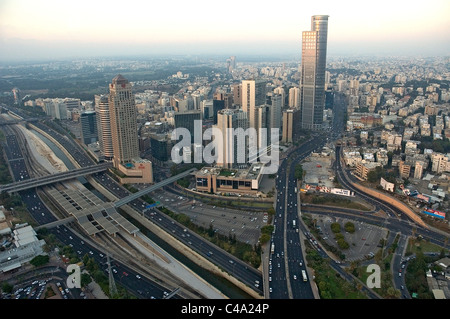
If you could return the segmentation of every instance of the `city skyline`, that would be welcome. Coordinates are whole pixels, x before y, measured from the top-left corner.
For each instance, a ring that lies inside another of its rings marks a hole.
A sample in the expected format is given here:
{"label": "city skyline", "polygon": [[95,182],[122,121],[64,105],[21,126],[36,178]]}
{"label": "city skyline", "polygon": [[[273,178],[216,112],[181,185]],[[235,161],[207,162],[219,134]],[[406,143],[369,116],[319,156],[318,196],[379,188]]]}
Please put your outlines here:
{"label": "city skyline", "polygon": [[356,1],[335,2],[323,1],[312,4],[283,0],[274,6],[272,2],[238,2],[233,0],[219,5],[200,0],[187,2],[175,1],[151,4],[132,0],[127,3],[127,13],[119,2],[96,2],[79,1],[74,3],[48,0],[36,2],[25,0],[5,1],[0,2],[0,61],[102,56],[107,55],[198,54],[223,54],[228,55],[256,54],[260,55],[283,54],[301,56],[301,32],[308,29],[311,15],[330,15],[328,55],[383,54],[418,55],[446,55],[450,50],[450,23],[445,15],[450,11],[450,3],[440,0],[429,0],[425,6],[409,1],[379,1],[368,9]]}

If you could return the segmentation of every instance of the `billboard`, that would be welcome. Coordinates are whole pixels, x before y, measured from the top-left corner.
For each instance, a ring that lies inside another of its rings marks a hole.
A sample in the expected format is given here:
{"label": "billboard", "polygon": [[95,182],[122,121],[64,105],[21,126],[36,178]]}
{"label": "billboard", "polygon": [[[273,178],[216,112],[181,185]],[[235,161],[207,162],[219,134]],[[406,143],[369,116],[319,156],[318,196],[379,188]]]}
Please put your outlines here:
{"label": "billboard", "polygon": [[386,181],[385,179],[381,178],[380,181],[380,186],[385,190],[392,192],[394,192],[394,184]]}
{"label": "billboard", "polygon": [[330,192],[333,194],[347,196],[352,196],[355,194],[349,190],[336,188],[331,188]]}
{"label": "billboard", "polygon": [[441,218],[441,219],[445,219],[445,214],[446,213],[442,212],[427,208],[426,207],[423,211],[423,213],[430,215],[434,217]]}

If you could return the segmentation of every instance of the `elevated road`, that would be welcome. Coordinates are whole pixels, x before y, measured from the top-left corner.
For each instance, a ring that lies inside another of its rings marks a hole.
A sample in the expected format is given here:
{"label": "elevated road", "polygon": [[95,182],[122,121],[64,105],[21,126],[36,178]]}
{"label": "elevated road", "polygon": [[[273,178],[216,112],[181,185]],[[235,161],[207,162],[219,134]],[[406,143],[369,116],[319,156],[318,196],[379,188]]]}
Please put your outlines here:
{"label": "elevated road", "polygon": [[71,216],[60,220],[55,221],[45,224],[43,224],[34,228],[36,231],[43,228],[48,228],[46,229],[53,228],[59,226],[64,225],[71,222],[75,222],[76,221],[75,217]]}
{"label": "elevated road", "polygon": [[63,172],[36,178],[33,178],[4,185],[0,186],[0,193],[5,191],[11,193],[25,190],[49,184],[63,181],[87,175],[107,170],[110,167],[112,167],[112,163],[104,163]]}
{"label": "elevated road", "polygon": [[114,203],[114,208],[118,208],[128,203],[141,197],[146,194],[156,190],[162,187],[170,184],[196,171],[196,170],[197,169],[193,168],[174,176],[170,177],[163,181],[146,188],[142,190],[122,198]]}

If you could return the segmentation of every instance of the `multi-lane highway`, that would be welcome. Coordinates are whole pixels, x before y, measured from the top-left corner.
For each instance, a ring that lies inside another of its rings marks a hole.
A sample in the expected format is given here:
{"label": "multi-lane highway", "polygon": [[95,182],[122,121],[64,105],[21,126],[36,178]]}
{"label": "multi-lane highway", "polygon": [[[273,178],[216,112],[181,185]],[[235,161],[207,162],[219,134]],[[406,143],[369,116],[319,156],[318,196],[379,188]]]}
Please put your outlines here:
{"label": "multi-lane highway", "polygon": [[312,299],[314,298],[309,280],[305,282],[302,278],[302,270],[306,270],[304,259],[302,252],[300,240],[299,227],[300,222],[298,214],[299,203],[297,201],[297,180],[294,175],[295,173],[295,166],[305,158],[313,151],[323,146],[326,141],[326,137],[315,136],[290,153],[286,159],[281,163],[278,173],[276,181],[277,194],[275,214],[273,223],[275,227],[270,243],[271,251],[268,263],[268,269],[269,295],[271,299]]}
{"label": "multi-lane highway", "polygon": [[[176,223],[173,219],[156,209],[146,210],[147,203],[140,199],[135,199],[127,204],[142,214],[145,212],[145,216],[168,233],[174,235],[178,235],[178,239],[184,244],[209,260],[254,290],[258,294],[263,295],[262,275],[260,271],[250,266],[246,263],[234,257],[222,249],[212,244],[208,241],[198,236],[193,232]],[[92,160],[72,141],[39,122],[34,123],[34,125],[51,136],[70,153],[80,167],[86,167],[94,164]],[[115,181],[106,173],[101,172],[91,175],[94,179],[116,197],[120,199],[132,194]],[[25,198],[29,200],[28,207],[40,207],[45,205],[39,204],[40,200],[36,195],[34,190],[28,190],[24,193],[32,196]],[[44,214],[40,218],[47,218],[37,223],[48,223],[56,220],[50,212],[46,211],[37,210],[33,216],[40,214]],[[182,232],[185,236],[180,235]]]}
{"label": "multi-lane highway", "polygon": [[[167,288],[142,276],[136,277],[139,273],[113,259],[116,271],[115,276],[118,281],[131,292],[140,297],[147,298],[153,297],[162,299]],[[5,134],[5,143],[3,144],[14,180],[24,180],[30,178],[21,148],[13,131],[9,128],[2,127]],[[59,240],[66,245],[70,245],[77,253],[81,257],[88,254],[96,260],[100,264],[104,265],[105,261],[104,257],[106,253],[98,249],[94,246],[82,240],[76,232],[65,226],[61,226],[49,230]],[[41,200],[35,189],[30,189],[19,192],[19,194],[31,214],[38,224],[46,224],[57,220],[55,216],[48,209]],[[174,296],[174,298],[179,298],[179,296]]]}

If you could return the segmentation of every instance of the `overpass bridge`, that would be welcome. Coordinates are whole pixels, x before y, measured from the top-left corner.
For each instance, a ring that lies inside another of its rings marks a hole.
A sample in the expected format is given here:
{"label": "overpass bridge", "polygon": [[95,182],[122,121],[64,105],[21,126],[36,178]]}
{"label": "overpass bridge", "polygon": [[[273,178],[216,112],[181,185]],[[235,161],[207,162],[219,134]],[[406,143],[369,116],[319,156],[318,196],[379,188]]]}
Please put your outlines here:
{"label": "overpass bridge", "polygon": [[137,199],[146,194],[156,190],[162,187],[170,184],[184,177],[189,175],[194,172],[198,170],[194,168],[193,168],[174,176],[170,177],[163,181],[148,187],[144,189],[125,197],[114,202],[114,208],[118,208],[136,199]]}
{"label": "overpass bridge", "polygon": [[83,176],[95,173],[104,171],[111,167],[112,167],[112,163],[108,162],[92,166],[85,167],[68,171],[25,180],[12,183],[0,186],[0,193],[5,191],[11,193],[46,185],[49,184],[63,181]]}
{"label": "overpass bridge", "polygon": [[[169,178],[164,181],[160,182],[138,192],[137,192],[111,203],[111,207],[108,209],[116,209],[144,195],[153,191],[176,181],[179,179],[184,177],[196,171],[196,168],[191,169]],[[57,226],[66,224],[77,220],[74,215],[66,218],[38,226],[36,229],[45,228],[52,228]],[[96,206],[100,207],[101,205],[99,204]],[[53,197],[53,194],[50,195]]]}
{"label": "overpass bridge", "polygon": [[64,225],[71,222],[75,222],[76,220],[77,219],[73,216],[71,216],[63,219],[52,222],[38,226],[34,228],[36,231],[40,229],[47,228],[53,228],[59,226]]}

